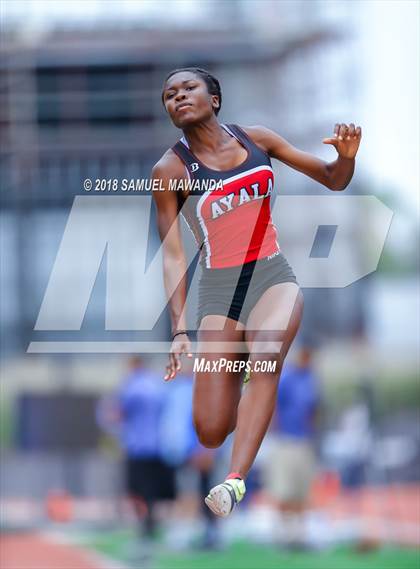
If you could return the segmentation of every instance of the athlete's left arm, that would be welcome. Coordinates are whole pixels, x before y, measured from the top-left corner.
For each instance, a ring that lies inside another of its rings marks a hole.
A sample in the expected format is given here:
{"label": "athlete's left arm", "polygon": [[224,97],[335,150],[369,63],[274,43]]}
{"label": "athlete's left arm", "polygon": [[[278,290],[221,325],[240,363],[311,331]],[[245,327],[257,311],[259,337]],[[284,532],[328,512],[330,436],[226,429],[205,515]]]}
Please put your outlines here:
{"label": "athlete's left arm", "polygon": [[354,124],[347,125],[343,123],[335,125],[333,137],[324,139],[322,143],[334,145],[338,154],[337,160],[328,163],[306,152],[299,150],[282,137],[270,129],[260,126],[244,127],[245,131],[257,145],[272,157],[281,161],[293,168],[301,172],[334,191],[344,190],[352,178],[355,166],[355,158],[361,139],[361,129],[359,125],[356,129]]}

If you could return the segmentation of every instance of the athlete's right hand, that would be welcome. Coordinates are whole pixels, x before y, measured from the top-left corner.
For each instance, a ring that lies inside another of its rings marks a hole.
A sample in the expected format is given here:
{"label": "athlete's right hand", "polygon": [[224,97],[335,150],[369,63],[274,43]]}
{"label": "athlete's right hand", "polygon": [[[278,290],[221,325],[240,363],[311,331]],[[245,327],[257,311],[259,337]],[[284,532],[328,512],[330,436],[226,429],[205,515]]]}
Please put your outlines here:
{"label": "athlete's right hand", "polygon": [[187,334],[178,334],[173,340],[170,351],[168,364],[166,367],[167,373],[164,377],[164,381],[169,381],[175,377],[177,372],[181,370],[181,355],[186,353],[189,358],[192,358],[191,346],[191,342]]}

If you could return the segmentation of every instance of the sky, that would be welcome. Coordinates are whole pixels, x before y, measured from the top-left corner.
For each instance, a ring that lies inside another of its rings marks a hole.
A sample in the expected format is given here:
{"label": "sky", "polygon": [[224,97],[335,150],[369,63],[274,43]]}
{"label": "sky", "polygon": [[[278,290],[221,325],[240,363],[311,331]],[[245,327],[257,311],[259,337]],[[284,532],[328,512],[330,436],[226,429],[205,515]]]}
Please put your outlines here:
{"label": "sky", "polygon": [[363,141],[364,150],[360,157],[360,164],[372,174],[379,185],[390,185],[399,190],[401,198],[407,206],[419,209],[419,159],[420,155],[419,136],[419,71],[420,67],[419,54],[419,38],[420,4],[416,1],[362,1],[363,8],[358,14],[357,26],[361,53],[360,61],[363,67],[364,89],[361,121],[364,130]]}

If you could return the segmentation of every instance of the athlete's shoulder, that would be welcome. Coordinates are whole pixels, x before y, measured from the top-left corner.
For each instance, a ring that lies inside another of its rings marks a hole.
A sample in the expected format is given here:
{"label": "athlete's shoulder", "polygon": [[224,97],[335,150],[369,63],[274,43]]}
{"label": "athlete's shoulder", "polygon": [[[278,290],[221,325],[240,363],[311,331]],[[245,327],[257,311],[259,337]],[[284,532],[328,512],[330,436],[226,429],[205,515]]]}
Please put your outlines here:
{"label": "athlete's shoulder", "polygon": [[240,127],[249,137],[252,141],[261,146],[265,146],[267,139],[275,133],[268,128],[264,126],[260,125],[255,125],[253,126],[242,126]]}
{"label": "athlete's shoulder", "polygon": [[166,177],[175,179],[185,177],[185,167],[183,163],[176,153],[171,148],[167,150],[153,167],[152,170],[152,176],[162,178]]}
{"label": "athlete's shoulder", "polygon": [[260,125],[256,125],[252,126],[243,126],[239,127],[250,137],[253,142],[266,152],[270,149],[270,141],[272,137],[275,133],[271,130],[264,126]]}
{"label": "athlete's shoulder", "polygon": [[268,154],[277,158],[275,150],[278,152],[288,146],[288,144],[286,140],[276,132],[264,126],[259,125],[255,126],[251,126],[241,127],[252,140],[257,145]]}

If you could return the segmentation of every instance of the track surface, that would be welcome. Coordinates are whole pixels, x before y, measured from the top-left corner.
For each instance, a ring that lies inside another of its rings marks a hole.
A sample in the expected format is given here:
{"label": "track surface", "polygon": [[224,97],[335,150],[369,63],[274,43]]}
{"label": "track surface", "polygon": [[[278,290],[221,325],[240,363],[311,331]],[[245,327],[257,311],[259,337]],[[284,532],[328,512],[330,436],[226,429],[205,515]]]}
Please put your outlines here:
{"label": "track surface", "polygon": [[37,534],[20,534],[18,535],[8,535],[0,538],[0,565],[1,569],[101,569],[99,565],[95,565],[89,558],[89,556],[80,549],[71,546],[54,543],[46,538]]}

